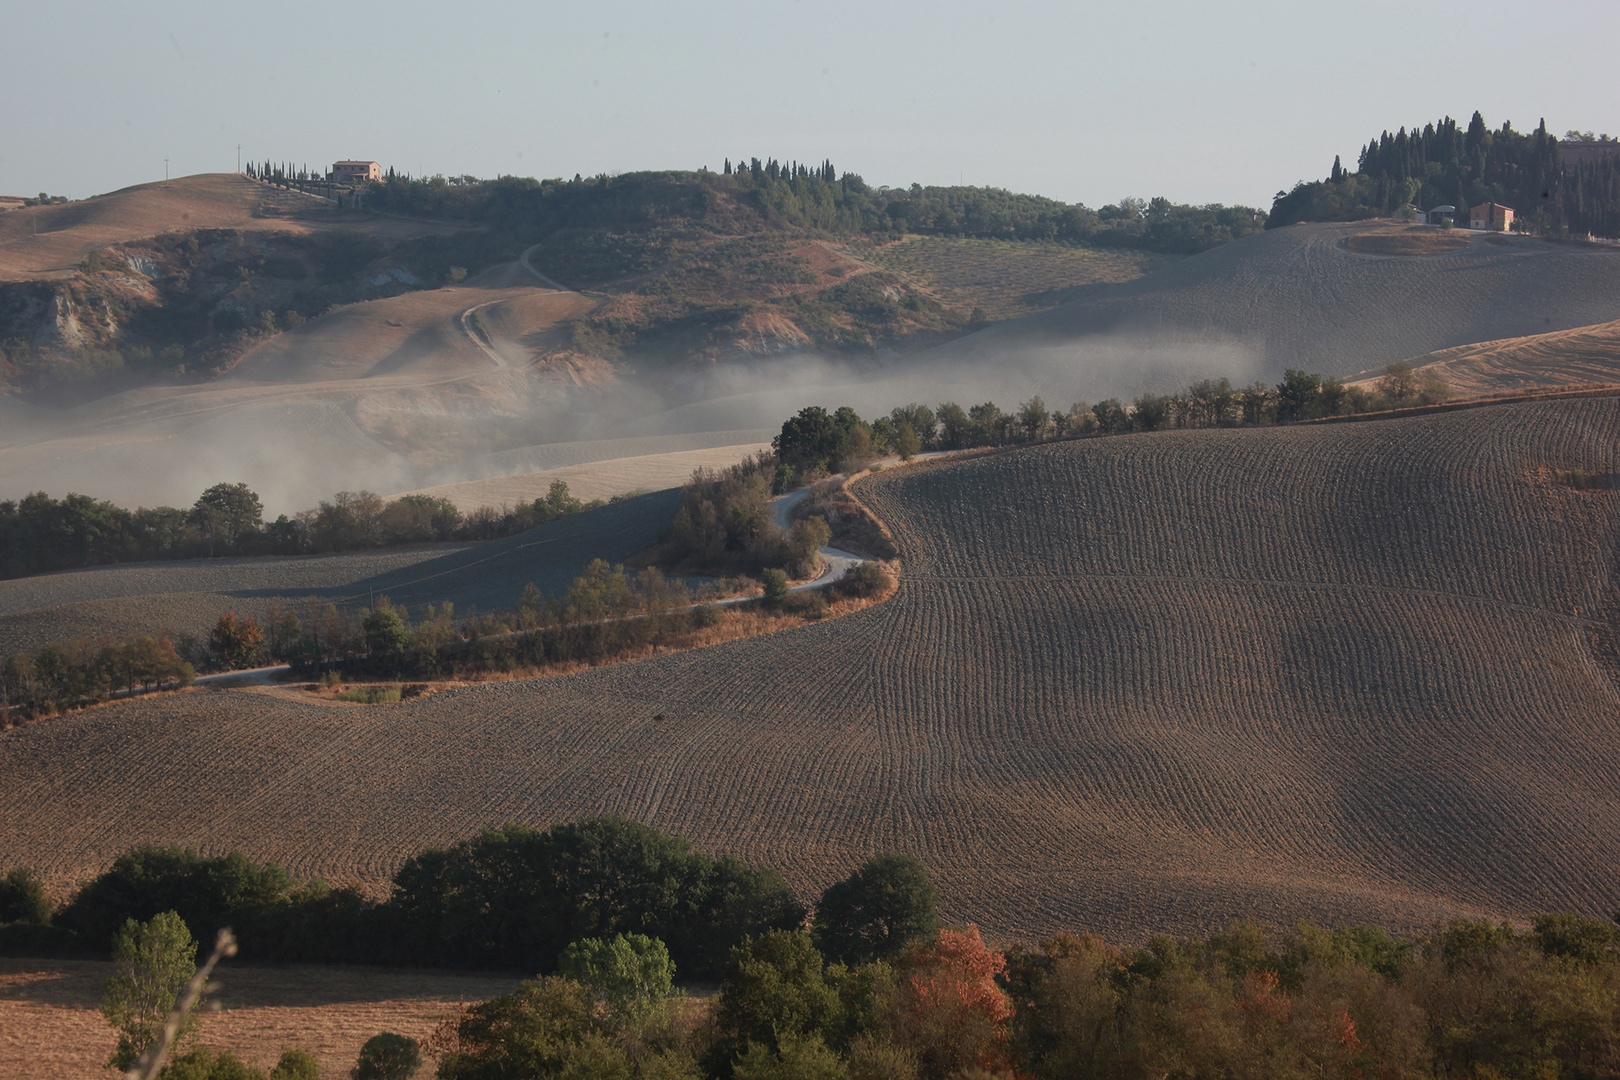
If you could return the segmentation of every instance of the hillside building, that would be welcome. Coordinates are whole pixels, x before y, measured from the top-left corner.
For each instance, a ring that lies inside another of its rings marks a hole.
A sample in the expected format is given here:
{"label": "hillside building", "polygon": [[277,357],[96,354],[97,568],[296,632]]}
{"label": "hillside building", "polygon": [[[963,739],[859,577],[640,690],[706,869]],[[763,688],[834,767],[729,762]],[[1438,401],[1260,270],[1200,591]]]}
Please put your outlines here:
{"label": "hillside building", "polygon": [[1568,171],[1612,158],[1620,157],[1620,141],[1610,140],[1560,140],[1558,144],[1559,153],[1563,168]]}
{"label": "hillside building", "polygon": [[1427,223],[1433,225],[1441,225],[1448,221],[1454,222],[1458,211],[1455,206],[1448,204],[1442,204],[1434,207],[1427,211],[1426,218]]}
{"label": "hillside building", "polygon": [[1510,231],[1514,218],[1515,210],[1492,201],[1471,208],[1469,213],[1470,219],[1470,228],[1500,231]]}
{"label": "hillside building", "polygon": [[381,181],[382,171],[379,163],[374,161],[341,161],[333,163],[329,176],[335,182]]}

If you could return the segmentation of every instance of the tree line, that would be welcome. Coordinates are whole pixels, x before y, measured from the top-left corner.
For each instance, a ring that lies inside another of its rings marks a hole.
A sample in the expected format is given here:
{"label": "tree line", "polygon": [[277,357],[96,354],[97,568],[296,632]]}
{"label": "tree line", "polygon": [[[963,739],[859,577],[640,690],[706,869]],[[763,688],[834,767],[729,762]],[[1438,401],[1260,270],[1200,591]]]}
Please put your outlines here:
{"label": "tree line", "polygon": [[[368,206],[396,213],[452,219],[492,226],[536,241],[566,229],[641,231],[676,222],[696,223],[724,232],[788,225],[840,236],[890,237],[904,233],[1086,243],[1189,255],[1262,229],[1266,214],[1248,207],[1174,204],[1165,198],[1125,199],[1098,209],[989,187],[912,185],[908,188],[870,187],[857,173],[839,172],[829,161],[815,166],[750,158],[747,164],[725,162],[725,171],[664,171],[540,180],[507,176],[494,179],[392,176],[369,187]],[[736,218],[740,206],[750,221]]]}
{"label": "tree line", "polygon": [[[1387,216],[1412,203],[1423,209],[1452,204],[1460,217],[1472,207],[1493,200],[1516,210],[1516,226],[1542,234],[1588,234],[1612,238],[1620,237],[1620,153],[1576,166],[1565,165],[1560,152],[1560,140],[1548,132],[1544,119],[1530,134],[1514,130],[1510,120],[1493,131],[1477,110],[1465,128],[1449,117],[1422,127],[1383,133],[1362,147],[1355,171],[1346,170],[1337,157],[1326,180],[1299,183],[1291,190],[1278,192],[1265,227],[1274,228],[1302,221],[1349,220]],[[1578,131],[1567,135],[1586,141]]]}
{"label": "tree line", "polygon": [[[991,949],[974,926],[945,926],[925,866],[908,854],[879,854],[826,888],[808,912],[775,872],[712,856],[627,818],[604,816],[537,830],[513,824],[407,860],[384,903],[290,878],[275,865],[148,846],[130,851],[54,911],[33,875],[17,869],[0,882],[0,944],[115,952],[132,972],[163,972],[178,985],[217,925],[238,926],[243,958],[475,965],[538,973],[512,993],[462,1008],[421,1043],[394,1035],[370,1040],[353,1075],[408,1077],[429,1054],[440,1080],[493,1080],[511,1077],[872,1080],[1064,1080],[1160,1078],[1605,1077],[1620,1071],[1620,932],[1612,922],[1567,912],[1537,915],[1528,927],[1457,918],[1405,939],[1368,925],[1324,929],[1304,923],[1281,935],[1248,921],[1211,933],[1119,947],[1087,933]],[[130,1010],[115,981],[103,1006],[126,1055],[153,1036],[163,1010]],[[227,1055],[191,1050],[169,1076],[231,1080],[261,1075]],[[675,975],[721,980],[707,1015],[680,1007]],[[398,1072],[363,1072],[384,1058],[401,1063]]]}
{"label": "tree line", "polygon": [[[826,598],[818,593],[789,595],[787,574],[766,568],[757,578],[723,578],[695,589],[650,567],[635,573],[594,559],[567,590],[549,597],[529,583],[512,610],[456,615],[452,602],[422,605],[414,621],[409,610],[381,596],[374,607],[352,610],[314,598],[300,605],[271,601],[264,621],[230,612],[221,615],[205,637],[142,635],[128,641],[78,639],[0,658],[0,727],[106,701],[116,694],[188,686],[200,671],[237,671],[284,661],[303,677],[339,682],[348,679],[435,679],[530,670],[565,664],[607,662],[654,648],[691,648],[725,618],[715,599],[758,591],[754,609],[815,620],[827,614]],[[825,590],[835,598],[871,596],[885,581],[876,564],[862,564]],[[825,541],[826,527],[816,519],[796,532]]]}
{"label": "tree line", "polygon": [[570,494],[566,482],[557,479],[546,496],[509,508],[482,507],[466,515],[447,499],[417,494],[386,500],[368,491],[340,492],[311,509],[265,521],[261,499],[244,483],[219,483],[205,490],[190,508],[160,507],[131,509],[71,492],[60,501],[43,492],[0,502],[0,579],[113,563],[235,556],[320,554],[437,542],[486,540],[511,535],[606,503],[599,499],[584,503]]}
{"label": "tree line", "polygon": [[831,412],[820,406],[808,406],[785,422],[772,444],[774,456],[749,465],[754,485],[765,486],[758,478],[770,472],[769,489],[781,493],[833,473],[858,471],[880,457],[897,455],[906,460],[921,452],[1003,446],[1145,431],[1272,425],[1436,403],[1450,397],[1450,390],[1436,378],[1402,361],[1390,364],[1371,390],[1302,369],[1288,369],[1280,383],[1234,386],[1228,378],[1203,379],[1174,394],[1144,392],[1128,403],[1115,397],[1095,403],[1075,402],[1066,410],[1050,409],[1038,394],[1008,413],[991,401],[964,408],[950,401],[933,408],[913,402],[868,422],[847,405]]}

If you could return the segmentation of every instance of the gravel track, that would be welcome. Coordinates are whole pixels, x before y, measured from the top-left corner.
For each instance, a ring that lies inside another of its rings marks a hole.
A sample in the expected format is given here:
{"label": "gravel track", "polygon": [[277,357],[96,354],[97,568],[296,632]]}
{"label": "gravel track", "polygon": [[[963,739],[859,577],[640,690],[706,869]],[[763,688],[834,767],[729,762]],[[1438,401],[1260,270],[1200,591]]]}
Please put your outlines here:
{"label": "gravel track", "polygon": [[203,634],[226,609],[261,618],[272,600],[299,603],[308,598],[353,607],[370,604],[374,596],[386,595],[398,605],[452,602],[457,611],[511,609],[528,581],[550,594],[565,589],[593,557],[619,562],[653,543],[668,524],[680,500],[676,489],[615,503],[514,536],[490,542],[323,556],[242,558],[117,565],[0,582],[0,656],[78,637],[125,636],[157,632]]}
{"label": "gravel track", "polygon": [[951,918],[976,921],[997,937],[1089,928],[1119,938],[1205,929],[1233,917],[1371,921],[1406,929],[1454,915],[1520,918],[1553,907],[1606,915],[1620,898],[1620,700],[1613,655],[1618,495],[1559,487],[1553,470],[1619,471],[1620,399],[1531,403],[1339,427],[1172,433],[1037,447],[877,474],[859,492],[897,535],[906,575],[890,602],[828,623],[561,678],[470,687],[387,708],[331,710],[237,692],[203,692],[132,702],[0,733],[0,784],[21,808],[0,834],[0,863],[34,865],[62,888],[144,839],[275,857],[297,871],[378,887],[409,853],[507,819],[543,823],[611,809],[686,835],[700,846],[779,866],[809,896],[871,851],[899,847],[927,860]]}

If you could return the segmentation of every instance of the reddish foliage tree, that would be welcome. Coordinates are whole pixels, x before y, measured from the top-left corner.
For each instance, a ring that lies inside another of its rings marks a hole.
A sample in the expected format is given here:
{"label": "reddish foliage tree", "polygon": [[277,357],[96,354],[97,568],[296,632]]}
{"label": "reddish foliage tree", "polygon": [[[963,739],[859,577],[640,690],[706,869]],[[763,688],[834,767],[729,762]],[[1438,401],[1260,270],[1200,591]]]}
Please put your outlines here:
{"label": "reddish foliage tree", "polygon": [[942,929],[932,941],[914,947],[903,957],[895,1026],[897,1039],[917,1053],[923,1078],[943,1078],[965,1069],[976,1069],[995,1074],[1010,1071],[1008,1023],[1014,1013],[1010,1000],[995,980],[1006,968],[1004,957],[985,946],[975,925],[970,924],[963,930]]}

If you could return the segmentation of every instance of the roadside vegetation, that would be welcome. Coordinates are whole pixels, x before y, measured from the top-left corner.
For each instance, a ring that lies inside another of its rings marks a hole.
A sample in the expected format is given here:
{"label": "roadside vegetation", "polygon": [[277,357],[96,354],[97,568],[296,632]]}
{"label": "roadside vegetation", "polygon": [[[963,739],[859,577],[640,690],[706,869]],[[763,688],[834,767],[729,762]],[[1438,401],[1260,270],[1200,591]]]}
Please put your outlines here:
{"label": "roadside vegetation", "polygon": [[557,479],[544,497],[513,507],[482,507],[466,515],[448,500],[425,495],[407,495],[388,501],[368,491],[340,492],[311,509],[265,522],[261,499],[244,483],[219,483],[205,490],[190,508],[159,507],[130,510],[72,492],[59,501],[40,491],[17,501],[0,501],[0,579],[114,563],[257,555],[306,555],[377,549],[427,543],[479,541],[509,536],[628,496],[584,502],[570,495],[566,482]]}
{"label": "roadside vegetation", "polygon": [[[548,598],[530,584],[511,611],[457,614],[450,602],[422,605],[417,618],[382,595],[374,607],[353,610],[313,600],[299,608],[272,603],[264,623],[226,611],[204,639],[142,636],[127,642],[79,639],[0,659],[0,728],[108,701],[117,695],[189,687],[199,672],[238,671],[271,664],[290,663],[296,676],[317,681],[335,700],[359,704],[390,704],[422,692],[422,686],[400,687],[398,679],[449,681],[545,675],[766,633],[855,610],[888,595],[894,584],[878,565],[864,562],[824,590],[789,593],[789,578],[779,570],[707,582],[696,588],[649,567],[635,574],[595,559],[565,592]],[[751,596],[749,602],[719,604],[717,600]],[[825,536],[808,526],[801,532]]]}
{"label": "roadside vegetation", "polygon": [[[165,1010],[218,925],[232,924],[242,960],[474,966],[535,973],[512,993],[461,1007],[428,1032],[379,1034],[365,1043],[351,1075],[408,1077],[428,1061],[439,1080],[504,1077],[821,1078],[828,1080],[921,1080],[1197,1077],[1268,1078],[1607,1076],[1620,1069],[1620,934],[1613,922],[1567,912],[1537,915],[1528,928],[1457,918],[1405,940],[1368,925],[1278,931],[1238,921],[1214,933],[1119,946],[1085,933],[992,949],[973,925],[946,925],[925,866],[909,854],[880,853],[826,887],[808,910],[775,871],[696,851],[683,840],[611,815],[536,830],[513,824],[406,860],[381,904],[233,854],[211,858],[173,848],[135,848],[54,911],[30,873],[15,869],[0,885],[0,945],[116,957],[102,1010],[119,1039],[112,1064],[125,1068],[158,1039]],[[237,1080],[266,1075],[229,1052],[198,1046],[182,1013],[177,1060],[165,1076]],[[270,1076],[315,1076],[313,1056],[288,1047]],[[689,1008],[675,978],[720,980],[711,1001]]]}

